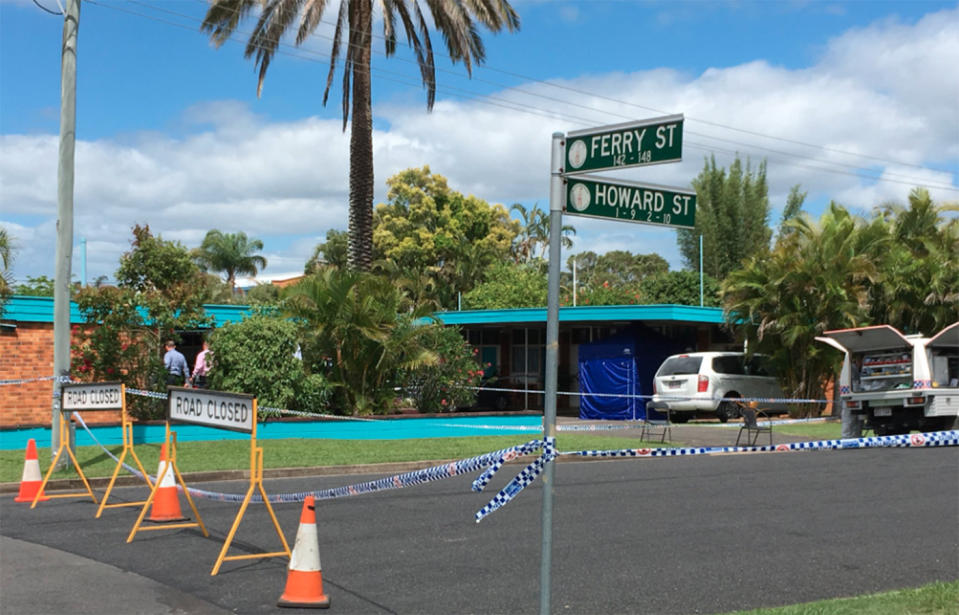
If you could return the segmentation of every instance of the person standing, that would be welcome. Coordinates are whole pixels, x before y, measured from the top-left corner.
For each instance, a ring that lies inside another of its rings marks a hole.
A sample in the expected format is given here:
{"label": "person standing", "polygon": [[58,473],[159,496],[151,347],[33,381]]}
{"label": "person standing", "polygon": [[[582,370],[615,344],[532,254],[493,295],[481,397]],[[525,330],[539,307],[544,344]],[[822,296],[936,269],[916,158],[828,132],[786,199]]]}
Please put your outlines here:
{"label": "person standing", "polygon": [[175,342],[169,339],[165,344],[166,352],[164,356],[164,364],[167,374],[166,382],[168,386],[182,386],[189,376],[189,369],[185,358],[183,354],[176,350]]}
{"label": "person standing", "polygon": [[192,374],[192,383],[195,388],[205,389],[209,386],[207,378],[210,370],[210,353],[208,343],[205,339],[202,343],[202,351],[197,355],[194,368]]}

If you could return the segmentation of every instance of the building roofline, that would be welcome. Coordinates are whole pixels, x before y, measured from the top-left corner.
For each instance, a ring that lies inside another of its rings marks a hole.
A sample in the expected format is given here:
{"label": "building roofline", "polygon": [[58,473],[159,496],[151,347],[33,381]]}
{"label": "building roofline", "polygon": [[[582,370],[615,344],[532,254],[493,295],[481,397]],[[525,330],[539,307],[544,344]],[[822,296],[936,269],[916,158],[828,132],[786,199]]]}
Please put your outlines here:
{"label": "building roofline", "polygon": [[[656,305],[625,305],[560,307],[559,318],[562,323],[627,321],[720,324],[725,323],[722,308],[666,304]],[[546,307],[436,312],[435,318],[445,325],[496,325],[538,323],[545,324],[547,319]],[[41,297],[13,295],[3,308],[2,318],[13,322],[53,322],[54,301],[52,297]],[[225,305],[205,304],[204,312],[214,318],[215,326],[242,320],[250,313],[250,307],[245,305]],[[70,324],[85,324],[86,320],[75,303],[71,302]]]}
{"label": "building roofline", "polygon": [[[13,295],[3,307],[2,319],[17,322],[54,323],[54,297]],[[250,312],[249,306],[241,305],[220,305],[208,304],[203,306],[205,314],[213,317],[215,326],[220,326],[227,323],[243,320]],[[75,302],[71,301],[70,310],[70,324],[85,324],[87,320],[80,311]]]}
{"label": "building roofline", "polygon": [[[559,320],[564,323],[585,322],[633,321],[691,322],[709,324],[721,324],[725,322],[722,309],[717,307],[707,307],[663,304],[661,305],[627,305],[560,307],[559,312]],[[477,310],[438,312],[434,315],[445,325],[492,325],[538,323],[545,323],[547,319],[547,308],[522,308],[491,310]]]}

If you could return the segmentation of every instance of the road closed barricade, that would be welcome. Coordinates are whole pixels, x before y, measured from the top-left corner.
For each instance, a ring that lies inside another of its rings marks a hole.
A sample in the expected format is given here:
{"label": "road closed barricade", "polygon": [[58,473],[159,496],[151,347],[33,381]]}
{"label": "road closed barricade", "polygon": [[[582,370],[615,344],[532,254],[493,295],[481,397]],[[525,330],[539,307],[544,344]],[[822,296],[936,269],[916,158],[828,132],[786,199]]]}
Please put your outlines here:
{"label": "road closed barricade", "polygon": [[[290,556],[291,552],[263,484],[263,448],[257,445],[257,401],[254,396],[242,394],[168,386],[167,427],[166,448],[172,452],[166,468],[161,460],[161,472],[173,470],[197,518],[197,523],[206,535],[206,531],[191,498],[191,491],[184,483],[175,464],[176,453],[175,434],[170,429],[171,422],[196,424],[250,434],[250,483],[236,517],[210,574],[216,575],[224,561]],[[261,496],[257,499],[264,503],[283,548],[281,551],[227,555],[245,513],[257,490]],[[131,542],[138,530],[168,527],[185,527],[186,524],[150,527],[140,527],[150,503],[148,500],[127,541]],[[161,482],[159,475],[150,499],[153,500]]]}

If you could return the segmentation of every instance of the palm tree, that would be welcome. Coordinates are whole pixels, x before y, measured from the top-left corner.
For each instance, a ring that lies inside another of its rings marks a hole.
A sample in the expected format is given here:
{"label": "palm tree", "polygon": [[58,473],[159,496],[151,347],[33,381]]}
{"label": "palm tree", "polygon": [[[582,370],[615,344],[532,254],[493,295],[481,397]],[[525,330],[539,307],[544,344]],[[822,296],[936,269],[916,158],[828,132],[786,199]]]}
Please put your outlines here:
{"label": "palm tree", "polygon": [[325,369],[329,382],[336,388],[344,413],[355,414],[385,413],[396,394],[394,390],[405,370],[437,364],[438,356],[421,343],[428,331],[426,327],[416,326],[416,321],[427,316],[430,309],[418,307],[405,314],[399,313],[404,303],[402,292],[386,277],[363,272],[328,268],[291,287],[285,293],[284,312],[304,325],[304,357],[312,369]]}
{"label": "palm tree", "polygon": [[194,258],[200,266],[206,270],[220,271],[226,274],[226,281],[232,291],[235,291],[235,281],[237,274],[254,276],[261,270],[267,266],[267,260],[256,252],[263,249],[263,242],[257,239],[249,239],[243,231],[233,234],[229,233],[225,234],[215,229],[208,232],[199,249],[194,251]]}
{"label": "palm tree", "polygon": [[[372,215],[373,185],[371,86],[371,64],[373,0],[341,0],[337,17],[323,103],[327,102],[345,31],[347,38],[344,55],[342,107],[344,132],[351,112],[350,166],[349,261],[351,266],[366,271],[372,265]],[[263,7],[247,43],[245,57],[254,56],[259,70],[257,93],[261,94],[266,72],[284,34],[296,27],[295,45],[305,42],[321,22],[328,0],[213,0],[201,27],[218,47],[229,40],[239,24],[254,8]],[[507,0],[425,0],[434,24],[442,34],[452,61],[462,61],[469,75],[474,63],[478,65],[485,60],[485,50],[474,20],[497,32],[504,27],[511,31],[519,29],[519,18]],[[409,45],[415,53],[427,94],[427,108],[432,110],[436,90],[434,58],[428,23],[418,0],[384,0],[378,3],[383,12],[383,35],[386,56],[394,55],[397,43],[397,19],[401,24]]]}
{"label": "palm tree", "polygon": [[[833,202],[816,224],[803,214],[785,223],[788,228],[770,254],[760,254],[748,258],[741,269],[732,271],[722,284],[723,307],[727,323],[734,332],[748,340],[751,351],[765,352],[773,356],[788,392],[794,396],[821,398],[823,384],[834,368],[835,354],[813,340],[825,330],[860,326],[868,320],[870,286],[879,280],[880,274],[876,265],[879,255],[888,248],[888,235],[882,223],[867,223]],[[805,405],[801,411],[808,414],[812,409]]]}
{"label": "palm tree", "polygon": [[[538,204],[534,204],[530,209],[519,203],[514,203],[510,208],[510,212],[515,211],[520,214],[520,232],[513,247],[513,251],[516,262],[530,262],[534,257],[538,245],[540,253],[539,257],[543,259],[547,257],[549,243],[550,221],[549,213],[539,208]],[[569,249],[574,245],[570,235],[576,235],[576,229],[571,225],[562,225],[561,232],[561,247]]]}

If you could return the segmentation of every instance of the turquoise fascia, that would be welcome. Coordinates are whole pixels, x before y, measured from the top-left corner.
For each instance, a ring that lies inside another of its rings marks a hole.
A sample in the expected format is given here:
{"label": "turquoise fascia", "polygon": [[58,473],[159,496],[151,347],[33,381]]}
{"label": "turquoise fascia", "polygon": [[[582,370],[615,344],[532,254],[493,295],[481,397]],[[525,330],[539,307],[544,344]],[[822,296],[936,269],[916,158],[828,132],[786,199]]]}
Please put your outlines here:
{"label": "turquoise fascia", "polygon": [[[722,309],[715,307],[668,305],[627,305],[562,307],[559,311],[559,322],[644,321],[658,321],[691,322],[711,324],[720,324],[724,322]],[[444,325],[467,325],[525,323],[545,323],[547,319],[547,308],[518,308],[497,310],[476,310],[440,312],[435,315]]]}
{"label": "turquoise fascia", "polygon": [[[43,322],[52,323],[54,319],[54,301],[52,297],[16,296],[10,298],[3,308],[2,319],[15,322]],[[211,305],[204,305],[205,314],[214,317],[215,327],[231,322],[238,322],[251,312],[249,306],[235,305]],[[86,320],[75,303],[71,301],[70,318],[71,324],[84,324]]]}

